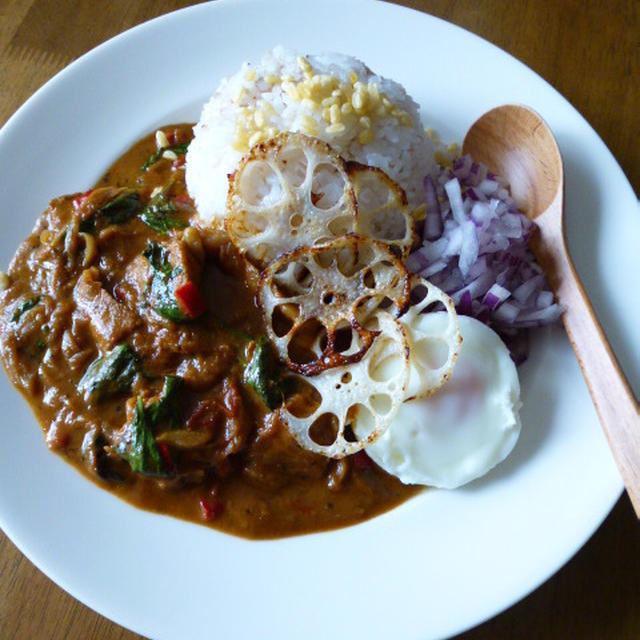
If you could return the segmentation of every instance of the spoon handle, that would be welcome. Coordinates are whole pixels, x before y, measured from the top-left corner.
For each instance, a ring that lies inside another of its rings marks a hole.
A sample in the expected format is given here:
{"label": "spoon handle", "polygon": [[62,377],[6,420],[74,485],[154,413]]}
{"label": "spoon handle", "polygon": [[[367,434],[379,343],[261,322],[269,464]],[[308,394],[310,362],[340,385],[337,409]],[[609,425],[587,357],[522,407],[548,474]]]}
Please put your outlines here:
{"label": "spoon handle", "polygon": [[562,223],[562,196],[561,191],[547,211],[537,219],[540,233],[532,244],[536,257],[545,271],[560,303],[565,307],[563,319],[568,336],[577,357],[601,423],[637,516],[640,518],[640,407],[598,321],[569,255]]}

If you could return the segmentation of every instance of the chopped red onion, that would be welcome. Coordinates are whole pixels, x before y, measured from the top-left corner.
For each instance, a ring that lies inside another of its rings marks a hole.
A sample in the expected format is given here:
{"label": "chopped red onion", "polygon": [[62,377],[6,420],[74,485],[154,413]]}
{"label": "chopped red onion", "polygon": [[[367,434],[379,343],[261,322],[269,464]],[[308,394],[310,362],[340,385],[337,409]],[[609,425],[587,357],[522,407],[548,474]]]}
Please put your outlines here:
{"label": "chopped red onion", "polygon": [[511,302],[503,302],[495,311],[494,316],[497,320],[501,320],[509,324],[513,324],[517,317],[520,312],[520,308],[515,304]]}
{"label": "chopped red onion", "polygon": [[427,240],[432,241],[438,239],[442,234],[443,228],[440,205],[438,198],[435,184],[431,176],[426,176],[424,180],[425,198],[425,202],[427,209],[423,232],[423,240]]}
{"label": "chopped red onion", "polygon": [[508,299],[511,294],[508,290],[497,283],[494,283],[485,295],[481,303],[485,305],[491,310],[494,310],[498,305]]}
{"label": "chopped red onion", "polygon": [[449,199],[450,208],[453,213],[454,220],[460,225],[467,220],[467,216],[465,212],[463,202],[460,184],[457,178],[454,178],[445,183],[444,188]]}
{"label": "chopped red onion", "polygon": [[427,278],[451,296],[459,313],[473,316],[494,327],[509,344],[518,345],[520,360],[526,340],[517,337],[526,328],[554,322],[563,313],[546,284],[543,272],[528,248],[528,243],[535,224],[518,211],[503,179],[490,173],[485,166],[467,155],[456,158],[451,169],[441,166],[436,174],[424,178],[427,210],[422,236],[424,242],[407,259],[407,268]]}
{"label": "chopped red onion", "polygon": [[541,309],[547,307],[551,306],[553,303],[553,296],[552,292],[548,291],[541,291],[538,295],[536,302],[536,307]]}

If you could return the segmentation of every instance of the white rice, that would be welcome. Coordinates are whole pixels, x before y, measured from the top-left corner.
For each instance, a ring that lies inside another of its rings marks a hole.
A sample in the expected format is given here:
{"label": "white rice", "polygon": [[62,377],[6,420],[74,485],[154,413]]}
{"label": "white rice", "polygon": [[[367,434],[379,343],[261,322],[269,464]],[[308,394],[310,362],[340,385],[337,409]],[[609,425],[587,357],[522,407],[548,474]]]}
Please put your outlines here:
{"label": "white rice", "polygon": [[[297,53],[279,46],[264,56],[258,66],[244,63],[236,74],[224,79],[210,100],[205,104],[186,158],[186,180],[189,193],[195,200],[200,216],[207,221],[221,220],[225,214],[229,174],[233,173],[240,159],[249,148],[252,133],[269,137],[285,131],[298,132],[314,135],[333,146],[344,158],[380,168],[405,189],[410,205],[416,207],[424,202],[423,178],[435,165],[433,144],[426,134],[420,121],[417,105],[398,82],[376,75],[356,58],[338,54],[308,55],[302,60]],[[362,120],[354,113],[343,120],[345,130],[337,131],[326,119],[326,107],[295,95],[297,90],[286,91],[315,75],[331,76],[344,87],[353,88],[355,78],[367,88],[387,99],[391,106],[370,114],[372,141],[362,140]],[[269,115],[263,124],[261,114],[254,119],[256,112]]]}

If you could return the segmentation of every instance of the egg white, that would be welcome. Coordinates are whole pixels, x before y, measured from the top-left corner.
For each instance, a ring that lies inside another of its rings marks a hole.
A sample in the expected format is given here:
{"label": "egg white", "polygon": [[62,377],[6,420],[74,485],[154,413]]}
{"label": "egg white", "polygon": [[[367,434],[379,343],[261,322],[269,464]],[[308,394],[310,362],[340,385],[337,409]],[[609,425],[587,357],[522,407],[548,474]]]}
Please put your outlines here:
{"label": "egg white", "polygon": [[[396,476],[405,484],[421,484],[450,489],[458,487],[485,474],[508,455],[514,447],[520,432],[520,388],[517,371],[506,346],[494,331],[482,323],[470,317],[458,316],[463,343],[450,379],[430,396],[404,402],[386,432],[366,450],[369,456],[387,472]],[[422,322],[434,324],[434,328],[443,324],[439,313],[427,315]]]}

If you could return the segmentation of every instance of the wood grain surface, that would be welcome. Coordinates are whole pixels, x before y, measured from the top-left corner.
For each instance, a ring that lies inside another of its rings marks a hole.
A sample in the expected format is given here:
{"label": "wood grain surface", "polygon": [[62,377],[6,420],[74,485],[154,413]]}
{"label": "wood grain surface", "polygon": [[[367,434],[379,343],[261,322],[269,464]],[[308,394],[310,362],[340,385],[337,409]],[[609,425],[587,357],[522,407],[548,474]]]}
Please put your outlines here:
{"label": "wood grain surface", "polygon": [[[472,31],[511,53],[551,83],[581,112],[607,144],[638,194],[640,186],[640,4],[633,0],[403,0],[401,4],[430,13]],[[510,638],[637,640],[640,636],[640,528],[626,495],[622,497],[597,533],[565,567],[539,589],[507,611],[460,637],[456,640],[492,640]],[[194,3],[177,0],[111,0],[101,3],[84,0],[0,0],[0,126],[44,82],[80,55],[114,35],[151,18]],[[105,619],[72,598],[42,574],[0,532],[0,640],[133,640],[141,637]]]}

